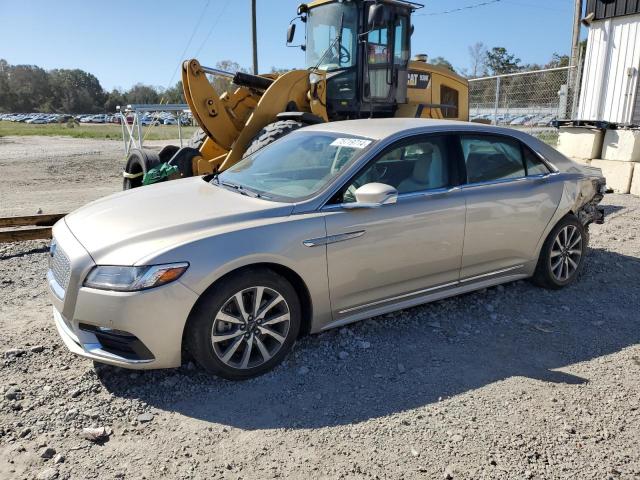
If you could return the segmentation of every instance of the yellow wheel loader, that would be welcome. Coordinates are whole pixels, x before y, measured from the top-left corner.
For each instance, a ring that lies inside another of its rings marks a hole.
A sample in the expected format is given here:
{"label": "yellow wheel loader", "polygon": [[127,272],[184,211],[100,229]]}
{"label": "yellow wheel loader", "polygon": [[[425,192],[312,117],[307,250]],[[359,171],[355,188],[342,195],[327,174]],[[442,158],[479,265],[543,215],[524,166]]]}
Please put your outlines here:
{"label": "yellow wheel loader", "polygon": [[[253,75],[241,72],[233,73],[203,66],[195,59],[185,61],[182,66],[182,79],[185,98],[201,130],[197,131],[188,147],[167,146],[158,153],[145,150],[134,150],[130,153],[124,173],[124,189],[168,179],[207,174],[227,169],[241,159],[294,130],[313,123],[359,118],[412,117],[468,120],[468,81],[446,68],[428,64],[425,55],[417,55],[410,61],[410,48],[412,31],[411,14],[423,5],[403,0],[315,0],[298,6],[298,16],[291,21],[287,33],[287,43],[291,44],[295,37],[296,24],[303,23],[306,28],[306,41],[301,47],[306,56],[306,69],[289,71],[283,74]],[[208,75],[228,76],[237,88],[231,93],[218,94],[209,81]]]}

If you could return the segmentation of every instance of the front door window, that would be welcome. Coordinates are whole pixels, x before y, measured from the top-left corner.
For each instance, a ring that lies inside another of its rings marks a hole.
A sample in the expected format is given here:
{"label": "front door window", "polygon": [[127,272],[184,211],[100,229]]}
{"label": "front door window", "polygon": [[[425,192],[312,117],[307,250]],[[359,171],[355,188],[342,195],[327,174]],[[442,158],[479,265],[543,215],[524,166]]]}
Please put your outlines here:
{"label": "front door window", "polygon": [[351,181],[343,196],[342,202],[351,202],[355,201],[354,191],[362,185],[373,182],[382,183],[392,186],[401,194],[444,188],[450,184],[449,168],[447,158],[447,136],[428,136],[392,149],[372,162]]}

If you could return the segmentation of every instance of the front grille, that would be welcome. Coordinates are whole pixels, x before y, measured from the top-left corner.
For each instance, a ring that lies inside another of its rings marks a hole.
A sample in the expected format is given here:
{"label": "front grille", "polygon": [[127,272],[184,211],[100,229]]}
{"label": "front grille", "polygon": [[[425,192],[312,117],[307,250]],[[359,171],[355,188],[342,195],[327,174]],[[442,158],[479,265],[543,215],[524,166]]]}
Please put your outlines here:
{"label": "front grille", "polygon": [[71,266],[69,258],[59,245],[53,240],[50,255],[51,255],[50,268],[54,279],[62,289],[66,291],[69,283],[71,272]]}

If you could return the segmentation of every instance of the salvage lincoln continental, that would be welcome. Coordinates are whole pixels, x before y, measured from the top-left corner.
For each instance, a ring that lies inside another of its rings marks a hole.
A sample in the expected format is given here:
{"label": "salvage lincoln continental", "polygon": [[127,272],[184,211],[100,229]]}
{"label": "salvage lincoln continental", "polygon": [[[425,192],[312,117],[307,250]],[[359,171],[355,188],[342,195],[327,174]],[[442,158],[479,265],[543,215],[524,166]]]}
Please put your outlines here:
{"label": "salvage lincoln continental", "polygon": [[220,174],[166,182],[119,193],[92,203],[66,216],[54,226],[48,280],[57,328],[69,350],[96,361],[135,369],[179,367],[185,351],[207,370],[227,379],[245,379],[265,372],[279,364],[300,335],[318,332],[384,313],[527,277],[541,287],[559,289],[576,281],[585,261],[589,224],[603,222],[603,210],[598,205],[605,190],[605,181],[598,169],[574,163],[544,143],[520,131],[469,123],[414,119],[368,119],[320,124],[300,129],[249,156]]}

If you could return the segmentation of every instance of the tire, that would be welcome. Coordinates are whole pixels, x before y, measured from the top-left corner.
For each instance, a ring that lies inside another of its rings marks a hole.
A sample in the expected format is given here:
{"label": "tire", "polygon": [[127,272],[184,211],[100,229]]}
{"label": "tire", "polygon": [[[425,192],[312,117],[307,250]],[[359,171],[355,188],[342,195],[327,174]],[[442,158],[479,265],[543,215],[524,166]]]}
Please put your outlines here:
{"label": "tire", "polygon": [[[229,380],[243,380],[264,374],[280,364],[292,347],[300,331],[301,319],[300,301],[293,286],[284,278],[269,269],[247,269],[231,275],[205,292],[190,315],[185,336],[185,347],[199,365],[209,372]],[[238,294],[243,301],[245,312],[249,315],[245,321],[237,302]],[[255,298],[260,296],[260,308],[255,308]]]}
{"label": "tire", "polygon": [[291,132],[303,127],[304,123],[293,120],[280,120],[267,125],[253,138],[243,156],[245,157],[254,153],[266,146],[281,138]]}
{"label": "tire", "polygon": [[161,164],[161,161],[158,153],[149,150],[141,149],[132,149],[129,154],[124,171],[128,174],[138,175],[133,178],[129,178],[125,177],[123,181],[123,190],[126,190],[142,186],[143,175],[153,168]]}
{"label": "tire", "polygon": [[582,270],[587,249],[588,241],[588,232],[575,215],[570,214],[564,217],[551,231],[543,244],[534,275],[532,279],[533,283],[544,288],[556,290],[563,288],[575,282]]}
{"label": "tire", "polygon": [[202,128],[197,128],[193,134],[191,138],[188,143],[188,146],[199,150],[207,137],[207,135]]}
{"label": "tire", "polygon": [[166,146],[162,148],[158,154],[161,163],[165,163],[169,161],[175,154],[176,152],[180,150],[180,147],[176,145],[166,145]]}

